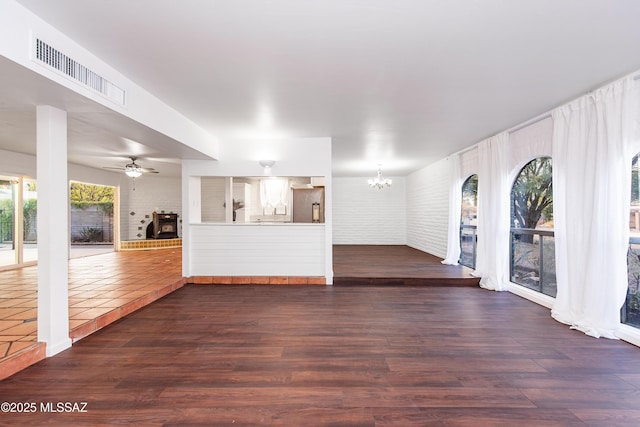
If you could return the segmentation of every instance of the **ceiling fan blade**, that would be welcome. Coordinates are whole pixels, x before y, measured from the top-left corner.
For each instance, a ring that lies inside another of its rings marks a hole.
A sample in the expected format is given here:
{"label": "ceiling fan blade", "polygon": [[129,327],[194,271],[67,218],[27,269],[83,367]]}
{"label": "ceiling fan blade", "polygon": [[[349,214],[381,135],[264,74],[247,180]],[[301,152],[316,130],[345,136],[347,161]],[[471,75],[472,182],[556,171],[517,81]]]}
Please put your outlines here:
{"label": "ceiling fan blade", "polygon": [[119,170],[125,170],[125,168],[121,167],[105,167],[103,166],[104,169]]}

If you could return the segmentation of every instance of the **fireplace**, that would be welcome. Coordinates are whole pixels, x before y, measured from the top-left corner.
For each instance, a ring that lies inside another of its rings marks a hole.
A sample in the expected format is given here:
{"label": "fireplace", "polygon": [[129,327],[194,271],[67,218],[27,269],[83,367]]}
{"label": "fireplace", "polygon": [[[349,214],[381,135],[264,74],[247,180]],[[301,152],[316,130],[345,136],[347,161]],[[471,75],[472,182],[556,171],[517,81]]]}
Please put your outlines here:
{"label": "fireplace", "polygon": [[178,215],[173,213],[165,214],[167,213],[159,213],[153,212],[153,231],[151,237],[157,239],[172,239],[178,237]]}

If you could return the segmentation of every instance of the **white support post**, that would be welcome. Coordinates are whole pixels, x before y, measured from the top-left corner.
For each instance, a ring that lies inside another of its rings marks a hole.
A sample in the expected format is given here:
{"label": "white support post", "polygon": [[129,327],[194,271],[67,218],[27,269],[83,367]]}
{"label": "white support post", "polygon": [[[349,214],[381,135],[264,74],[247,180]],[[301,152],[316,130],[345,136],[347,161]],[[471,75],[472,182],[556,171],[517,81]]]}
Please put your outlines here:
{"label": "white support post", "polygon": [[38,199],[37,221],[38,227],[38,341],[46,342],[46,356],[52,356],[70,347],[72,343],[69,334],[68,283],[68,260],[69,230],[68,215],[69,203],[67,169],[67,112],[50,106],[37,106],[36,112],[37,122],[36,146],[37,152],[37,177]]}
{"label": "white support post", "polygon": [[233,177],[225,177],[225,223],[232,223],[233,221]]}

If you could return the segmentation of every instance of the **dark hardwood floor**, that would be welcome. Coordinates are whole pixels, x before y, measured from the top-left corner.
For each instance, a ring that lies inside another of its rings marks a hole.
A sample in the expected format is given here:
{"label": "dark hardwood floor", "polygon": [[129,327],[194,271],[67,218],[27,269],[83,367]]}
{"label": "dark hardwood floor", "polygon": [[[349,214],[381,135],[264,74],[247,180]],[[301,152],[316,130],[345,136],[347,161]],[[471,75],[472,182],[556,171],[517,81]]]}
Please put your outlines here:
{"label": "dark hardwood floor", "polygon": [[[0,425],[105,425],[109,424],[235,426],[258,425],[299,426],[450,426],[616,426],[640,425],[640,349],[623,342],[590,338],[550,319],[549,310],[509,293],[492,292],[473,287],[391,286],[285,286],[189,285],[75,343],[73,347],[0,382],[0,401],[36,405],[36,413],[1,413]],[[86,405],[84,413],[42,412],[42,408],[57,408],[57,402]]]}
{"label": "dark hardwood floor", "polygon": [[399,285],[468,286],[479,286],[479,278],[471,276],[472,269],[462,266],[443,265],[438,257],[404,245],[333,245],[333,253],[334,285]]}

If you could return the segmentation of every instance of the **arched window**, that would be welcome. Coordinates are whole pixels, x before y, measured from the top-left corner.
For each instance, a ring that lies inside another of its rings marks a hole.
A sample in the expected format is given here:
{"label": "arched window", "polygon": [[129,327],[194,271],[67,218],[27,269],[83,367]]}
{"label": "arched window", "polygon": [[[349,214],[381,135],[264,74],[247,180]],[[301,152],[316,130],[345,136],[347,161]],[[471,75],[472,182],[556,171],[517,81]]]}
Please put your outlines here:
{"label": "arched window", "polygon": [[459,263],[470,268],[475,268],[476,252],[477,205],[478,176],[475,174],[465,180],[462,186],[461,219],[460,232],[460,258]]}
{"label": "arched window", "polygon": [[636,327],[640,327],[640,189],[639,154],[634,157],[632,162],[630,222],[630,234],[629,249],[627,254],[628,272],[628,288],[626,300],[621,311],[621,322]]}
{"label": "arched window", "polygon": [[511,252],[510,273],[511,281],[518,284],[550,296],[555,297],[557,290],[555,272],[555,247],[553,225],[552,161],[550,157],[543,157],[532,160],[521,169],[514,182],[511,193]]}

